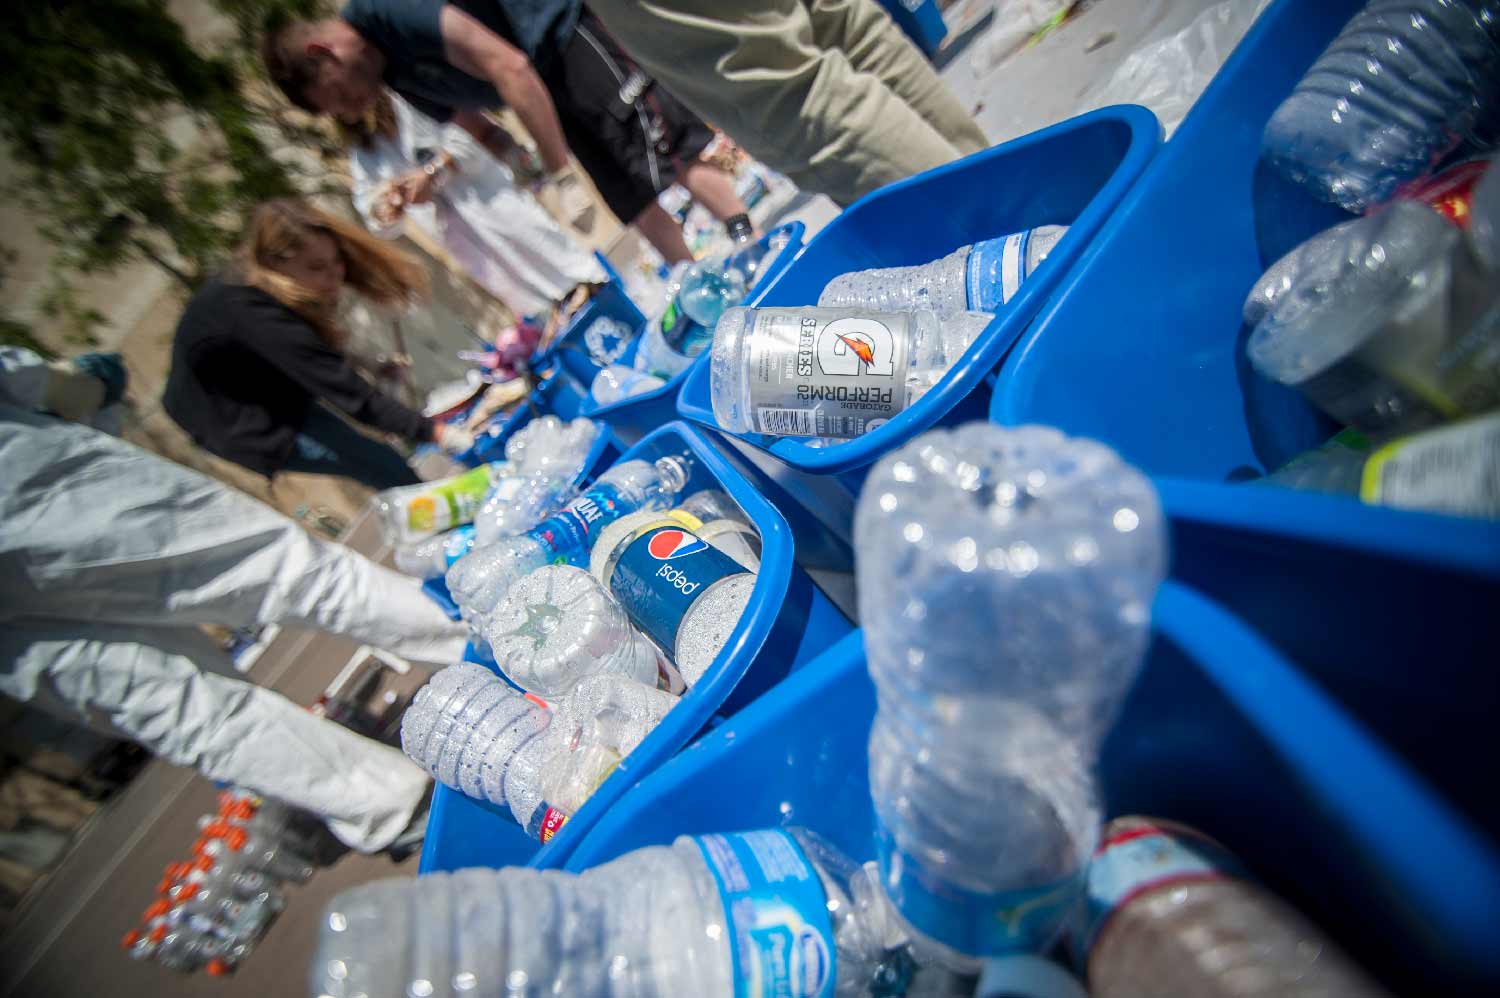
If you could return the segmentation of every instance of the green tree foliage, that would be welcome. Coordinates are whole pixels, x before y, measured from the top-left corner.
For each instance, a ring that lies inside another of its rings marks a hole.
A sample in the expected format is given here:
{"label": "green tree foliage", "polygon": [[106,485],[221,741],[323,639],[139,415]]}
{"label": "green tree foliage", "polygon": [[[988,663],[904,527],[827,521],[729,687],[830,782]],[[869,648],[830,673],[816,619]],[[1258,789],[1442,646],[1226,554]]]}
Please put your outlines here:
{"label": "green tree foliage", "polygon": [[256,99],[246,70],[255,65],[252,43],[267,16],[308,10],[314,0],[220,0],[219,5],[237,27],[235,41],[219,53],[196,52],[163,0],[15,0],[0,5],[0,137],[23,169],[24,181],[17,193],[44,221],[44,234],[55,246],[54,285],[43,306],[54,317],[82,327],[99,318],[75,307],[70,282],[79,275],[107,272],[129,261],[150,260],[189,288],[213,272],[236,237],[248,209],[261,200],[308,189],[295,166],[272,157],[272,147],[302,141],[267,112],[271,102]]}

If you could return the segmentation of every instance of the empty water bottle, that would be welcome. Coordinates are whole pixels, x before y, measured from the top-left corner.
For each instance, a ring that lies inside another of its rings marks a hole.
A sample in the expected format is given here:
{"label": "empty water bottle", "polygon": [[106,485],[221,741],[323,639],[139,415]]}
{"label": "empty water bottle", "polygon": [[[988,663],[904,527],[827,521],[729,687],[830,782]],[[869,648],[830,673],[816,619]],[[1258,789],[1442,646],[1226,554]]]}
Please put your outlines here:
{"label": "empty water bottle", "polygon": [[710,545],[676,518],[646,512],[622,518],[603,531],[590,556],[590,570],[619,602],[631,621],[667,654],[689,687],[703,676],[733,632],[755,587],[755,576],[744,565]]}
{"label": "empty water bottle", "polygon": [[[517,475],[505,478],[498,482],[475,515],[472,548],[492,545],[502,538],[523,533],[559,511],[578,494],[578,489],[575,483],[582,469],[569,466],[544,471],[529,476]],[[467,549],[454,554],[451,550],[445,550],[446,569],[467,553]]]}
{"label": "empty water bottle", "polygon": [[1388,199],[1401,184],[1425,174],[1465,141],[1492,142],[1500,112],[1500,4],[1494,0],[1372,0],[1341,31],[1267,123],[1263,144],[1265,158],[1285,175],[1329,201],[1356,212]]}
{"label": "empty water bottle", "polygon": [[514,867],[380,881],[347,890],[329,903],[310,970],[311,993],[340,998],[405,998],[410,995],[537,996],[558,994],[610,998],[676,994],[696,998],[903,995],[911,997],[969,994],[974,985],[918,966],[866,869],[856,866],[804,830],[769,830],[678,838],[672,845],[642,848],[579,875]]}
{"label": "empty water bottle", "polygon": [[1101,444],[1043,428],[975,424],[924,434],[878,463],[865,483],[855,516],[859,610],[878,704],[869,747],[871,793],[876,812],[882,883],[896,907],[919,933],[948,949],[952,960],[1047,947],[1079,893],[1101,818],[1090,775],[1098,748],[1140,667],[1149,636],[1150,606],[1166,569],[1165,528],[1159,502],[1149,480]]}
{"label": "empty water bottle", "polygon": [[995,313],[1018,293],[1022,283],[1033,273],[1068,230],[1066,226],[1049,225],[965,246],[942,258],[923,265],[873,269],[847,273],[831,280],[818,298],[818,307],[854,308],[888,312],[928,309],[944,320],[964,311]]}
{"label": "empty water bottle", "polygon": [[993,318],[986,313],[962,312],[941,322],[931,310],[879,312],[850,308],[735,308],[726,312],[716,327],[710,367],[712,405],[716,421],[727,431],[843,439],[857,437],[889,421],[938,384]]}
{"label": "empty water bottle", "polygon": [[[703,344],[707,342],[713,327],[726,309],[740,302],[747,290],[762,253],[752,254],[753,232],[748,216],[740,215],[726,223],[733,247],[728,253],[692,263],[683,274],[676,304],[687,317],[704,331]],[[673,332],[665,320],[663,326],[671,342]]]}
{"label": "empty water bottle", "polygon": [[527,690],[547,698],[561,697],[584,677],[602,674],[622,675],[644,684],[657,685],[663,673],[655,646],[632,626],[625,613],[589,572],[569,566],[543,566],[516,582],[488,619],[484,633],[494,657],[509,678]]}
{"label": "empty water bottle", "polygon": [[373,500],[386,542],[393,546],[406,546],[472,521],[475,513],[501,472],[493,466],[486,465],[446,479],[390,489],[377,493]]}
{"label": "empty water bottle", "polygon": [[508,807],[527,835],[545,843],[677,701],[675,696],[618,676],[597,676],[583,682],[576,710],[565,701],[554,707],[543,699],[519,694],[481,666],[464,662],[441,671],[416,694],[402,721],[402,749],[440,782],[477,799]]}
{"label": "empty water bottle", "polygon": [[1125,817],[1110,821],[1089,871],[1086,916],[1077,940],[1094,998],[1376,998],[1388,994],[1358,967],[1321,931],[1283,901],[1246,877],[1240,865],[1214,840],[1180,825],[1155,819]]}
{"label": "empty water bottle", "polygon": [[1500,393],[1500,326],[1462,321],[1474,309],[1455,310],[1454,271],[1463,235],[1437,212],[1414,202],[1398,201],[1382,212],[1342,226],[1337,239],[1316,255],[1304,255],[1289,287],[1279,293],[1246,343],[1250,360],[1263,375],[1297,389],[1336,420],[1375,439],[1416,430],[1493,407]]}
{"label": "empty water bottle", "polygon": [[591,384],[589,394],[595,403],[602,406],[616,403],[659,388],[665,383],[661,378],[642,370],[618,364],[613,364],[599,370]]}
{"label": "empty water bottle", "polygon": [[285,845],[275,838],[258,832],[251,833],[227,823],[215,822],[204,829],[204,834],[195,850],[199,854],[228,862],[231,858],[247,868],[260,871],[276,879],[301,883],[311,878],[315,865],[306,857]]}
{"label": "empty water bottle", "polygon": [[545,564],[586,565],[591,547],[603,529],[618,518],[643,509],[667,509],[688,480],[689,470],[682,457],[663,457],[653,463],[637,460],[619,463],[604,474],[588,489],[559,512],[523,534],[504,538],[489,546],[472,551],[447,571],[446,582],[453,599],[470,620],[482,620],[492,612],[516,581]]}
{"label": "empty water bottle", "polygon": [[580,471],[601,428],[591,420],[581,417],[565,422],[551,414],[538,417],[516,432],[506,443],[506,459],[513,474],[524,477],[539,475],[571,479]]}

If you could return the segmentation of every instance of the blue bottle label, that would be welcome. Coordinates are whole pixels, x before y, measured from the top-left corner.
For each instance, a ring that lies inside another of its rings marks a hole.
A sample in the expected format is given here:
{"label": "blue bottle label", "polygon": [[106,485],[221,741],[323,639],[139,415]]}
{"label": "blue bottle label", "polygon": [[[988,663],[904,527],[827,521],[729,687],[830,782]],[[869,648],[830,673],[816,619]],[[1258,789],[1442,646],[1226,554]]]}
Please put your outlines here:
{"label": "blue bottle label", "polygon": [[1240,865],[1223,847],[1200,833],[1175,823],[1154,820],[1130,822],[1099,845],[1088,869],[1085,914],[1080,930],[1072,941],[1082,963],[1114,913],[1144,893],[1173,886],[1245,876]]}
{"label": "blue bottle label", "polygon": [[1046,949],[1057,935],[1068,915],[1075,909],[1084,887],[1083,872],[1045,884],[1008,891],[976,892],[948,883],[922,865],[919,859],[900,849],[884,826],[877,822],[877,848],[882,881],[886,894],[907,921],[924,934],[964,953],[979,956],[995,956],[1017,952],[1038,952]]}
{"label": "blue bottle label", "polygon": [[473,547],[476,529],[471,523],[450,531],[445,540],[443,546],[445,562],[450,567]]}
{"label": "blue bottle label", "polygon": [[714,878],[723,903],[735,981],[735,998],[833,998],[836,972],[834,939],[825,896],[816,872],[794,839],[780,829],[706,836],[695,839]]}
{"label": "blue bottle label", "polygon": [[549,551],[549,562],[583,567],[587,565],[590,549],[601,531],[619,517],[635,511],[636,506],[612,483],[598,483],[553,517],[534,528],[531,535]]}
{"label": "blue bottle label", "polygon": [[745,568],[691,532],[678,526],[664,525],[647,530],[628,542],[610,576],[610,590],[636,625],[671,656],[675,651],[678,632],[684,617],[698,598],[721,579],[746,573]]}

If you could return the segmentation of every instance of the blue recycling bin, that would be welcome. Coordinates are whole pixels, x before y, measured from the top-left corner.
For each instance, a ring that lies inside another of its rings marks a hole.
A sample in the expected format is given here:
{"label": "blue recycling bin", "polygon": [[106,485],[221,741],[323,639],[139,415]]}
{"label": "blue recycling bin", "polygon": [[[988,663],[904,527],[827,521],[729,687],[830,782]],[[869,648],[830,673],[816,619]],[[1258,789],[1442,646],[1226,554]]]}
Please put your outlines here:
{"label": "blue recycling bin", "polygon": [[[1139,106],[1118,106],[1092,112],[886,187],[859,200],[824,228],[780,277],[757,297],[758,306],[812,306],[829,280],[852,270],[926,263],[973,242],[1049,224],[1068,224],[1070,230],[940,383],[908,409],[862,437],[826,447],[812,446],[802,438],[734,434],[736,438],[769,454],[797,473],[842,476],[853,493],[871,463],[932,426],[984,418],[989,408],[987,379],[1048,298],[1071,287],[1075,266],[1101,234],[1113,228],[1112,214],[1156,153],[1161,131],[1154,114]],[[678,409],[683,417],[714,428],[707,355],[693,365],[679,395]]]}
{"label": "blue recycling bin", "polygon": [[534,353],[529,364],[533,371],[543,371],[559,366],[586,387],[592,382],[593,374],[601,367],[611,363],[628,363],[634,356],[635,342],[645,322],[644,316],[626,292],[622,279],[603,255],[596,252],[596,257],[607,274],[608,280],[571,318],[550,344]]}
{"label": "blue recycling bin", "polygon": [[[1108,815],[1142,814],[1185,822],[1220,840],[1241,858],[1256,877],[1311,917],[1398,994],[1480,994],[1500,983],[1500,952],[1492,944],[1500,909],[1500,859],[1491,840],[1277,650],[1220,605],[1179,582],[1164,585],[1154,608],[1154,637],[1142,674],[1102,752],[1101,785]],[[810,827],[858,862],[875,859],[874,816],[869,795],[867,741],[876,700],[865,666],[862,633],[856,631],[754,705],[729,720],[627,793],[575,849],[564,868],[579,872],[643,846],[669,844],[676,836],[792,825]]]}
{"label": "blue recycling bin", "polygon": [[[677,418],[677,395],[688,374],[685,370],[651,391],[607,405],[598,405],[587,393],[592,384],[591,380],[582,385],[585,394],[580,410],[582,414],[605,421],[622,441],[630,443],[663,424]],[[793,221],[772,230],[761,237],[762,244],[777,238],[784,238],[785,242],[780,252],[764,265],[745,299],[750,301],[764,288],[769,286],[791,265],[802,248],[805,224],[799,221]]]}
{"label": "blue recycling bin", "polygon": [[441,785],[436,789],[419,871],[526,864],[540,869],[560,866],[588,831],[630,787],[674,755],[704,730],[728,719],[794,674],[853,627],[794,562],[796,542],[782,515],[731,466],[700,431],[677,421],[657,430],[626,451],[621,460],[652,460],[672,454],[687,457],[692,469],[685,493],[717,487],[730,495],[760,531],[762,546],[761,565],[750,601],[716,661],[649,736],[633,751],[545,846],[530,840],[504,809],[472,799]]}
{"label": "blue recycling bin", "polygon": [[456,456],[455,460],[472,467],[487,463],[504,460],[505,446],[513,435],[539,415],[552,414],[564,420],[570,420],[581,415],[581,397],[575,382],[562,370],[552,369],[542,376],[525,400],[511,411],[493,419],[476,434],[476,442],[470,449]]}
{"label": "blue recycling bin", "polygon": [[948,32],[936,0],[880,0],[881,5],[887,12],[895,23],[929,59],[935,56]]}

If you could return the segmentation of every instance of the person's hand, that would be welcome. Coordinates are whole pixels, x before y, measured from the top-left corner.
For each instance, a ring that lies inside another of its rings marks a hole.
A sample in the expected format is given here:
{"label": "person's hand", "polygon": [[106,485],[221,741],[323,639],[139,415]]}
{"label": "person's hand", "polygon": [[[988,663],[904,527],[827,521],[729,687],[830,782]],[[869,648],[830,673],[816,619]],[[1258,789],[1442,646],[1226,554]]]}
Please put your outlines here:
{"label": "person's hand", "polygon": [[450,454],[458,454],[466,451],[473,447],[476,438],[474,433],[460,424],[438,424],[435,434],[435,441],[441,449]]}
{"label": "person's hand", "polygon": [[438,184],[437,177],[420,168],[401,175],[395,182],[395,188],[399,193],[405,205],[428,203],[436,192]]}
{"label": "person's hand", "polygon": [[371,212],[376,221],[384,226],[393,226],[401,219],[405,209],[405,196],[399,187],[400,177],[381,186],[375,196]]}

